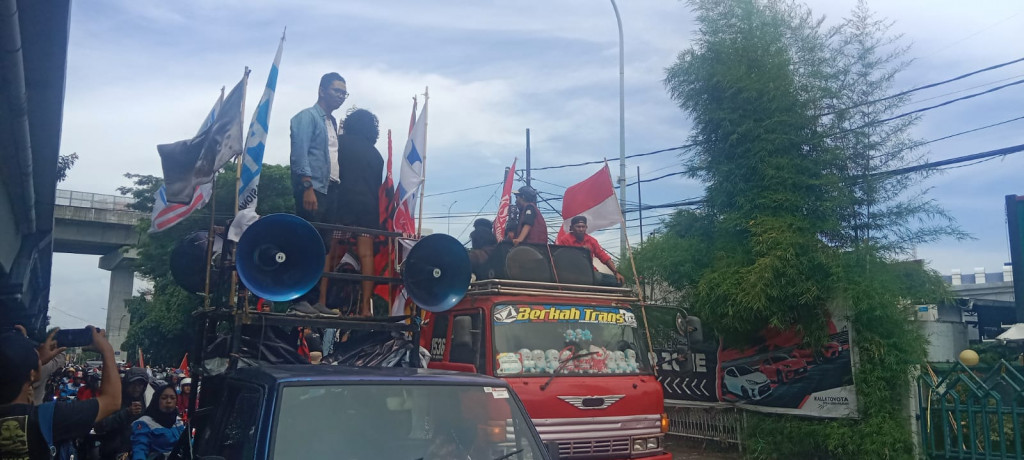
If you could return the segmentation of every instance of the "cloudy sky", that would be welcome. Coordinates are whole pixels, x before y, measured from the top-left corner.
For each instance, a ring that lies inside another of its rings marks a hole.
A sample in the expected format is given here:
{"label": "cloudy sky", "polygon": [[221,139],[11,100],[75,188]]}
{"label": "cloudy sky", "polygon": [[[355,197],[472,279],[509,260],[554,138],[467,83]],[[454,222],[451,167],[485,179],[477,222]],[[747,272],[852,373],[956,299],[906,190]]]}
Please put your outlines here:
{"label": "cloudy sky", "polygon": [[[523,167],[526,129],[530,128],[534,168],[609,158],[617,175],[618,141],[618,40],[612,4],[601,0],[519,1],[450,0],[445,2],[352,0],[343,2],[310,0],[139,1],[92,0],[73,3],[62,148],[62,153],[77,152],[81,158],[60,188],[113,194],[126,173],[161,174],[155,145],[191,137],[223,86],[234,86],[246,66],[252,67],[246,112],[248,117],[258,101],[282,30],[288,29],[264,161],[286,165],[288,158],[288,118],[314,103],[319,76],[333,70],[346,77],[351,96],[342,109],[356,106],[373,110],[395,135],[396,156],[404,145],[413,95],[430,88],[425,226],[466,240],[473,217],[494,215],[502,172],[516,156]],[[1024,52],[1024,5],[1015,0],[981,2],[889,0],[869,3],[879,15],[896,21],[894,30],[905,35],[915,61],[896,86],[907,89],[1021,57]],[[625,42],[626,154],[642,153],[682,145],[689,134],[689,120],[667,96],[662,82],[665,70],[694,37],[693,15],[685,3],[672,0],[620,0]],[[1024,193],[1019,177],[1024,154],[950,170],[921,184],[977,239],[965,242],[947,241],[920,247],[916,254],[942,273],[956,267],[966,272],[982,266],[993,272],[1009,259],[1003,207],[1004,194]],[[108,274],[97,268],[97,256],[55,255],[51,312],[54,324],[65,327],[104,323]],[[915,129],[916,137],[927,140],[1024,115],[1024,84],[929,112]],[[1024,120],[929,145],[928,158],[938,160],[1024,143]],[[916,94],[909,111],[1024,78],[1023,63]],[[701,185],[678,175],[642,185],[643,203],[659,204],[702,195]],[[535,171],[535,188],[559,197],[565,188],[597,170],[594,166]],[[628,161],[628,180],[651,178],[681,170],[678,157],[670,152]],[[854,4],[854,0],[809,1],[814,10],[836,23]],[[668,210],[651,210],[644,214],[644,231],[649,233]],[[598,233],[610,251],[618,251],[616,231]],[[630,241],[639,241],[638,215],[630,214]],[[637,189],[629,188],[629,202],[637,202]],[[478,186],[469,192],[443,193]],[[386,153],[383,137],[377,148]]]}

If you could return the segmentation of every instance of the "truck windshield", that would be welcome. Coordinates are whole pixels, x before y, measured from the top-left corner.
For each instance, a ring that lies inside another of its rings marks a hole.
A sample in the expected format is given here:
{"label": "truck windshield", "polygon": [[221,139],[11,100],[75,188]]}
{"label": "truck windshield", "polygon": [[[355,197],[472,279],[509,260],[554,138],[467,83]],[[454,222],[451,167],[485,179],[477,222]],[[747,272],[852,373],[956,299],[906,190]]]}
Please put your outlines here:
{"label": "truck windshield", "polygon": [[543,458],[525,415],[504,387],[417,385],[354,384],[323,386],[290,386],[282,389],[272,445],[273,459],[342,458],[357,460],[384,459],[535,459]]}
{"label": "truck windshield", "polygon": [[493,321],[493,339],[495,351],[495,375],[505,377],[513,375],[550,375],[555,374],[596,375],[651,373],[634,314],[627,308],[568,305],[501,305],[494,308]]}

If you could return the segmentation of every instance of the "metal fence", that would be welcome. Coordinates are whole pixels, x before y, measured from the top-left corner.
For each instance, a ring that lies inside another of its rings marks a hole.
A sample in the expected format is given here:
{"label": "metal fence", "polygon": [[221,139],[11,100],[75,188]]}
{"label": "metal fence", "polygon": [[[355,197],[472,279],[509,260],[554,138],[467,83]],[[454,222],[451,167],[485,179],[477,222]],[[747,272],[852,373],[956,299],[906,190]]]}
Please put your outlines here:
{"label": "metal fence", "polygon": [[674,405],[666,404],[666,412],[670,420],[669,430],[670,434],[699,439],[712,440],[727,444],[735,444],[741,446],[743,430],[745,423],[744,413],[734,407],[724,407],[716,405]]}
{"label": "metal fence", "polygon": [[921,438],[923,451],[927,457],[937,459],[1024,459],[1021,432],[1024,427],[1024,381],[1019,368],[1001,360],[996,366],[969,368],[959,363],[946,370],[940,370],[941,378],[930,368],[918,375],[917,384]]}
{"label": "metal fence", "polygon": [[134,199],[129,197],[65,190],[58,189],[56,195],[55,204],[58,205],[87,208],[124,211],[134,211],[129,206],[134,203]]}

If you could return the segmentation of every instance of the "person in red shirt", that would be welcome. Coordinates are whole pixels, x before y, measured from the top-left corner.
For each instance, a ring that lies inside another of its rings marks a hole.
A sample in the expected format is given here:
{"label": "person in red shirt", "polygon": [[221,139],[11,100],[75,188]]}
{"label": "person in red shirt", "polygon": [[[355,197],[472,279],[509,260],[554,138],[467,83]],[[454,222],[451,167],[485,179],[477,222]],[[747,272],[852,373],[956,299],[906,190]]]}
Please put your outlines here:
{"label": "person in red shirt", "polygon": [[[585,216],[580,215],[572,218],[570,222],[570,232],[560,234],[556,241],[557,245],[580,247],[590,250],[591,254],[610,269],[614,275],[615,283],[611,283],[610,280],[604,281],[597,277],[598,284],[603,285],[613,284],[621,286],[624,281],[623,277],[617,270],[610,256],[600,245],[596,239],[587,234],[587,220]],[[609,276],[604,274],[600,274],[602,278]]]}

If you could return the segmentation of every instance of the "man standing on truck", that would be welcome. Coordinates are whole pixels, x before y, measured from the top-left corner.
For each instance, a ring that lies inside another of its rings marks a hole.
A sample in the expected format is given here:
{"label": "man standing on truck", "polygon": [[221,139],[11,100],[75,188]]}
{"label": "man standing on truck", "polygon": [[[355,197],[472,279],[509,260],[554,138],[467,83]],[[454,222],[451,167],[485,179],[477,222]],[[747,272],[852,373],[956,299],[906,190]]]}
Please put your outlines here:
{"label": "man standing on truck", "polygon": [[[296,114],[290,121],[290,155],[291,177],[296,214],[307,221],[334,224],[338,223],[338,207],[340,200],[340,170],[338,158],[338,133],[337,122],[332,113],[342,105],[348,96],[346,80],[336,72],[330,72],[321,77],[316,104]],[[318,303],[320,290],[318,283],[291,308],[299,313],[312,315],[321,314],[337,315],[337,312],[327,309]],[[325,246],[330,244],[330,235],[325,235]]]}
{"label": "man standing on truck", "polygon": [[519,219],[515,237],[512,241],[516,245],[522,242],[537,244],[548,244],[546,223],[536,204],[537,198],[537,194],[536,190],[529,186],[524,186],[514,193],[516,197],[516,204],[519,210]]}
{"label": "man standing on truck", "polygon": [[557,245],[580,247],[588,249],[592,255],[609,268],[614,276],[614,282],[612,276],[595,271],[595,279],[598,285],[609,286],[621,286],[624,281],[623,277],[617,270],[609,254],[603,249],[595,238],[587,234],[588,225],[586,216],[579,215],[572,218],[570,222],[570,232],[560,234],[556,241]]}

